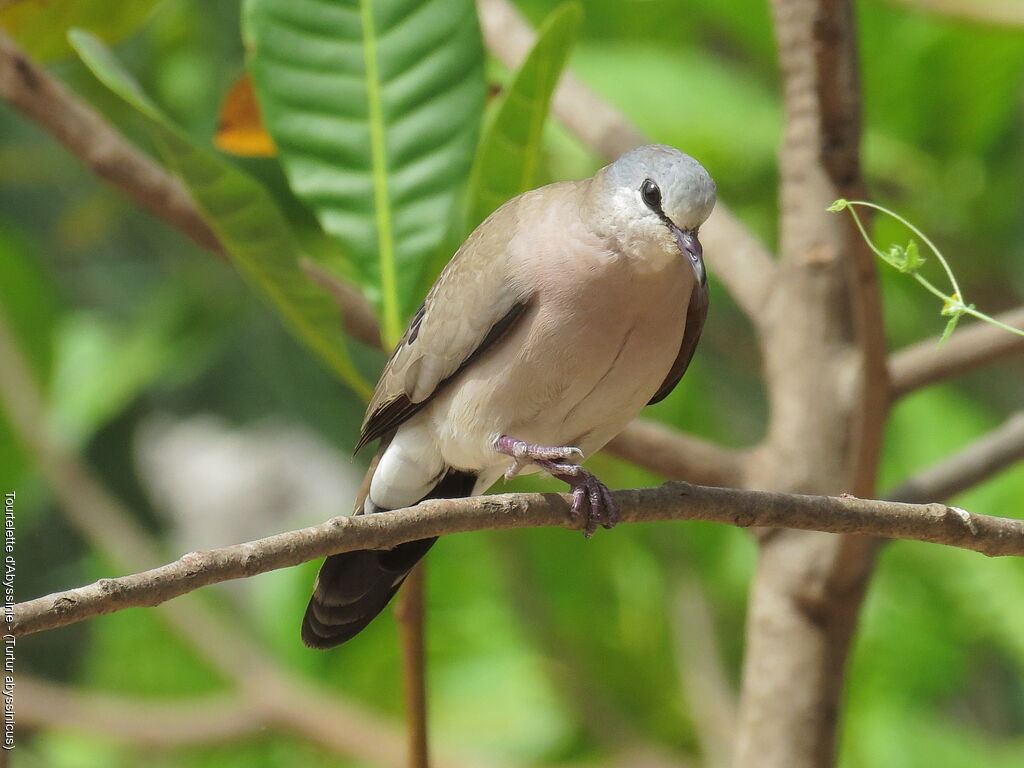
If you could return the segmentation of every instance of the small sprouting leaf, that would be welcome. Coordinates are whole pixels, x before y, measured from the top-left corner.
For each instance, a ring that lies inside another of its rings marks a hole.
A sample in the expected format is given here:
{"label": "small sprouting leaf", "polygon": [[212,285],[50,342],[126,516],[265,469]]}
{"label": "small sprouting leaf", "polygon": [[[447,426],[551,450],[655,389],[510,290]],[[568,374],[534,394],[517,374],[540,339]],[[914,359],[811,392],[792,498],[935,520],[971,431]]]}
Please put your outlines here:
{"label": "small sprouting leaf", "polygon": [[[1015,328],[976,310],[975,306],[965,304],[960,293],[955,275],[940,250],[916,227],[906,219],[883,206],[863,201],[850,201],[839,198],[826,210],[834,212],[845,210],[849,211],[861,235],[870,248],[878,257],[904,274],[909,274],[928,291],[944,300],[944,305],[940,315],[950,318],[942,336],[940,344],[952,334],[961,315],[968,314],[1019,336],[1024,336],[1024,329]],[[921,254],[916,240],[911,239],[905,247],[897,244],[891,245],[886,253],[876,245],[863,226],[854,206],[862,206],[879,211],[895,219],[905,226],[931,249],[952,285],[952,296],[947,296],[918,272],[926,260]]]}
{"label": "small sprouting leaf", "polygon": [[[951,335],[955,329],[962,312],[954,312],[947,323],[938,343],[940,347]],[[944,309],[943,314],[947,314]]]}
{"label": "small sprouting leaf", "polygon": [[900,267],[900,271],[906,273],[913,273],[922,267],[926,260],[921,254],[916,241],[911,239],[904,250],[904,262],[902,267]]}
{"label": "small sprouting leaf", "polygon": [[905,247],[897,244],[891,245],[885,259],[890,264],[904,274],[911,274],[918,270],[925,263],[925,259],[921,255],[919,249],[915,240],[910,240]]}
{"label": "small sprouting leaf", "polygon": [[885,261],[892,266],[902,272],[906,259],[905,249],[900,245],[896,244],[892,244],[884,256]]}

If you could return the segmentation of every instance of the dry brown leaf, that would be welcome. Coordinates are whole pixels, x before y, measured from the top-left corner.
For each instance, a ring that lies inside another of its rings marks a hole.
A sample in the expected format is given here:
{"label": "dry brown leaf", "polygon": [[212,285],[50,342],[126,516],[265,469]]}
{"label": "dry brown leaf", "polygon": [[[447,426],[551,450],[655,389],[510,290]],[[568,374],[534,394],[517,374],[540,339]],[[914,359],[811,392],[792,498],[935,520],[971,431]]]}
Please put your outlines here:
{"label": "dry brown leaf", "polygon": [[264,127],[249,75],[243,74],[232,85],[222,101],[217,130],[214,139],[215,146],[222,151],[236,156],[257,157],[268,157],[276,155],[276,147]]}

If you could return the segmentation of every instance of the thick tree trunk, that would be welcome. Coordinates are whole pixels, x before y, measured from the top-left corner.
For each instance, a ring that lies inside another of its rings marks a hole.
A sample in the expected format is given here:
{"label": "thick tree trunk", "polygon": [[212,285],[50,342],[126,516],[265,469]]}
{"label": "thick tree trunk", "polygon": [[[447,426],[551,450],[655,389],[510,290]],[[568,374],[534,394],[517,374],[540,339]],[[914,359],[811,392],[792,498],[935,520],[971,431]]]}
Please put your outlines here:
{"label": "thick tree trunk", "polygon": [[[773,10],[783,78],[786,127],[780,158],[780,262],[762,326],[771,421],[765,443],[752,457],[745,480],[747,486],[800,493],[873,493],[887,392],[881,312],[872,257],[844,218],[825,211],[835,198],[860,196],[859,154],[860,116],[855,27],[850,3],[843,0],[773,0]],[[736,764],[745,768],[822,768],[833,763],[844,666],[871,565],[871,545],[863,538],[778,530],[761,536],[758,570],[751,595]]]}

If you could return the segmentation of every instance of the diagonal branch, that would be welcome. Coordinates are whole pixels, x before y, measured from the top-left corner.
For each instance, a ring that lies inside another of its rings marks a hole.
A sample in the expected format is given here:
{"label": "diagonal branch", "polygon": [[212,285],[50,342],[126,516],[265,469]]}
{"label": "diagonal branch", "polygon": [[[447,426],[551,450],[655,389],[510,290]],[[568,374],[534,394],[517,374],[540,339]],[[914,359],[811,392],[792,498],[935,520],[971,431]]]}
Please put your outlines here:
{"label": "diagonal branch", "polygon": [[887,493],[886,498],[897,501],[915,503],[942,501],[968,489],[1024,459],[1024,411],[1019,411],[1010,417],[999,427],[964,447],[950,457],[918,473]]}
{"label": "diagonal branch", "polygon": [[727,768],[731,763],[737,720],[737,697],[728,680],[717,634],[712,610],[707,597],[695,575],[689,574],[678,579],[669,606],[670,624],[677,668],[688,710],[692,715],[696,732],[704,758],[705,768]]}
{"label": "diagonal branch", "polygon": [[746,453],[730,450],[647,419],[637,418],[618,436],[603,449],[614,456],[650,470],[667,479],[674,480],[686,480],[699,484],[726,487],[740,486]]}
{"label": "diagonal branch", "polygon": [[181,700],[151,700],[93,692],[78,691],[20,674],[16,678],[18,723],[23,726],[72,728],[91,734],[100,734],[140,746],[171,747],[236,739],[259,732],[267,727],[267,721],[256,704],[239,695],[218,694]]}
{"label": "diagonal branch", "polygon": [[75,96],[65,86],[28,58],[4,32],[0,29],[0,95],[27,118],[38,124],[95,173],[137,203],[185,234],[202,247],[224,257],[224,251],[218,239],[200,215],[182,184],[158,164],[133,146],[104,120],[102,116]]}
{"label": "diagonal branch", "polygon": [[[714,266],[716,274],[755,324],[760,320],[764,303],[773,278],[774,265],[770,252],[720,200],[715,211],[701,231],[702,240]],[[554,96],[553,111],[566,128],[606,161],[611,161],[622,153],[651,141],[622,114],[592,91],[570,70],[565,70]],[[477,7],[487,47],[508,68],[514,68],[525,58],[536,38],[536,34],[522,15],[508,0],[477,0]]]}
{"label": "diagonal branch", "polygon": [[[1024,354],[1024,338],[988,323],[976,322],[955,332],[944,345],[940,346],[932,339],[921,341],[893,354],[889,361],[891,384],[890,396],[893,401],[923,387],[969,373],[989,364],[1011,356]],[[997,320],[1013,327],[1024,329],[1024,306],[995,316]]]}
{"label": "diagonal branch", "polygon": [[[569,517],[569,495],[532,493],[474,497],[451,500],[429,500],[411,508],[365,516],[336,517],[318,525],[223,548],[187,554],[175,562],[134,575],[102,580],[83,587],[16,604],[10,631],[18,637],[131,607],[158,605],[207,585],[289,567],[328,555],[364,549],[387,549],[408,541],[475,530],[552,526],[581,530],[584,521]],[[712,521],[740,527],[775,527],[909,539],[961,547],[992,556],[1024,556],[1024,520],[977,515],[940,504],[919,505],[848,497],[813,496],[695,486],[687,483],[667,483],[659,487],[614,492],[623,523],[681,520]]]}
{"label": "diagonal branch", "polygon": [[[318,686],[286,673],[245,633],[212,611],[206,603],[192,599],[164,606],[161,614],[171,627],[215,667],[276,722],[333,751],[376,764],[399,767],[404,763],[401,735],[393,725],[337,695],[330,695]],[[61,502],[70,522],[110,561],[130,570],[146,568],[162,559],[156,545],[134,521],[130,513],[101,485],[81,462],[50,435],[41,396],[7,323],[0,311],[0,401],[16,436],[20,439]],[[444,762],[451,767],[459,763],[449,756]]]}
{"label": "diagonal branch", "polygon": [[943,15],[969,22],[992,24],[1007,27],[1024,27],[1024,6],[1017,0],[890,0],[890,2],[914,9]]}

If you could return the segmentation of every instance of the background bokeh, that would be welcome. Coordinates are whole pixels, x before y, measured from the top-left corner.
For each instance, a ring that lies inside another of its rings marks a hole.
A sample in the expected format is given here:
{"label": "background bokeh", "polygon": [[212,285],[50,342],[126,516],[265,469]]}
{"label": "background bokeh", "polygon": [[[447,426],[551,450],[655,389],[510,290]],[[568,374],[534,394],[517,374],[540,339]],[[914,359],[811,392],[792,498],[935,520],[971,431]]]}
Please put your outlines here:
{"label": "background bokeh", "polygon": [[[232,270],[104,185],[34,126],[0,103],[0,296],[44,387],[56,426],[165,545],[168,556],[299,527],[347,510],[367,455],[351,458],[363,404],[292,338]],[[605,762],[620,743],[637,741],[697,761],[693,669],[721,663],[728,686],[736,687],[742,655],[744,610],[756,550],[747,532],[709,523],[629,525],[587,541],[560,529],[469,534],[447,537],[430,554],[428,577],[431,719],[436,744],[502,763],[581,764]],[[872,198],[902,212],[941,244],[970,301],[991,314],[1019,305],[1024,294],[1024,26],[1013,29],[936,16],[907,5],[873,0],[858,3],[865,112],[864,161]],[[883,550],[851,661],[840,750],[843,768],[940,768],[1024,765],[1024,561],[898,541]],[[696,155],[715,176],[722,196],[767,243],[775,243],[779,82],[767,5],[759,0],[587,0],[582,32],[569,60],[578,75],[652,137]],[[221,690],[226,683],[146,609],[136,609],[18,641],[19,671],[81,690],[170,699]],[[206,592],[205,599],[255,637],[293,674],[328,683],[376,712],[401,717],[400,664],[391,611],[340,650],[322,654],[302,648],[297,631],[317,565],[313,563]],[[210,144],[223,94],[244,68],[237,1],[164,0],[115,50],[159,105],[200,143]],[[708,252],[713,306],[699,354],[677,392],[647,415],[735,447],[757,442],[766,416],[750,326],[714,279],[715,253]],[[951,452],[1020,407],[1024,366],[1016,360],[910,396],[894,409],[885,441],[883,489]],[[39,767],[356,765],[275,729],[227,743],[152,750],[102,734],[44,728],[20,730],[17,766]],[[75,533],[14,439],[0,426],[0,487],[18,489],[18,597],[23,600],[112,574],[111,566]],[[887,334],[894,348],[942,332],[937,304],[910,280],[883,267]],[[147,136],[120,103],[71,56],[54,61],[52,71],[146,147]],[[977,513],[1024,515],[1024,467],[1017,467],[954,501]],[[588,176],[601,163],[557,125],[548,124],[542,173],[550,180]],[[276,159],[235,160],[268,184],[299,227],[316,226],[290,194]],[[658,478],[600,455],[592,465],[612,488],[651,484]],[[689,620],[710,606],[714,648],[694,641]],[[372,380],[384,356],[353,344],[358,365]],[[520,8],[537,24],[555,4],[523,0]],[[884,221],[876,231],[883,244],[906,236]],[[530,479],[512,488],[559,487]],[[500,83],[507,74],[492,63],[488,77]]]}

